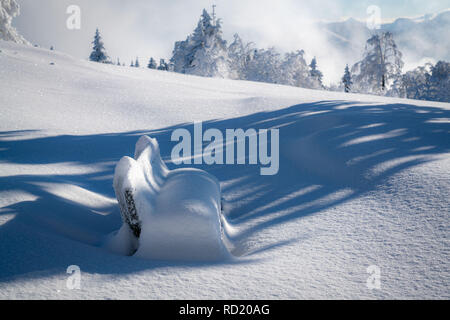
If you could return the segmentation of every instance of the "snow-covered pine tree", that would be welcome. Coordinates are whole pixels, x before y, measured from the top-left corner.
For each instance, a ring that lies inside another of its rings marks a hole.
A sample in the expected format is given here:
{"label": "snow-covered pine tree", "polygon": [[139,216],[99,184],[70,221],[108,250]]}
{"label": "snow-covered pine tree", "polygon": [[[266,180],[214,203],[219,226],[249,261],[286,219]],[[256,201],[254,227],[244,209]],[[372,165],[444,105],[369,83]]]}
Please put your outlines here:
{"label": "snow-covered pine tree", "polygon": [[230,60],[228,56],[226,41],[222,39],[221,23],[220,19],[214,22],[208,12],[204,9],[199,22],[193,34],[187,37],[185,41],[176,42],[171,61],[175,72],[190,74],[209,77],[217,77],[228,78],[230,71]]}
{"label": "snow-covered pine tree", "polygon": [[379,34],[375,34],[367,41],[365,53],[363,59],[352,67],[353,81],[354,82],[353,89],[358,92],[382,95],[388,94],[393,87],[394,83],[399,87],[402,76],[402,69],[404,65],[402,58],[402,54],[398,49],[391,32],[386,32]]}
{"label": "snow-covered pine tree", "polygon": [[174,65],[169,59],[169,63],[167,64],[168,66],[168,71],[170,72],[174,72]]}
{"label": "snow-covered pine tree", "polygon": [[136,61],[135,62],[134,67],[139,68],[140,68],[140,65],[138,57],[136,57]]}
{"label": "snow-covered pine tree", "polygon": [[157,67],[158,67],[156,62],[154,58],[152,56],[150,59],[147,67],[150,69],[157,69]]}
{"label": "snow-covered pine tree", "polygon": [[169,66],[165,61],[165,59],[160,59],[160,63],[158,68],[156,69],[163,71],[169,71]]}
{"label": "snow-covered pine tree", "polygon": [[403,96],[412,99],[446,102],[450,102],[450,63],[443,61],[439,61],[434,67],[431,63],[427,63],[423,66],[420,66],[413,70],[407,72],[403,75],[402,82],[402,90]]}
{"label": "snow-covered pine tree", "polygon": [[450,102],[450,63],[443,61],[439,61],[431,70],[431,76],[429,79],[429,90],[428,97],[430,100],[444,102]]}
{"label": "snow-covered pine tree", "polygon": [[318,69],[317,65],[317,61],[316,57],[314,57],[311,62],[309,66],[310,68],[310,88],[317,89],[323,89],[323,81],[322,83],[323,76],[322,72]]}
{"label": "snow-covered pine tree", "polygon": [[273,48],[266,49],[254,50],[247,64],[247,67],[245,71],[245,80],[272,83],[284,83],[282,75],[281,65],[282,61],[279,53]]}
{"label": "snow-covered pine tree", "polygon": [[131,61],[130,67],[134,67],[134,61]]}
{"label": "snow-covered pine tree", "polygon": [[428,63],[423,66],[420,66],[413,70],[409,71],[404,74],[402,79],[403,89],[404,93],[407,98],[421,100],[426,100],[428,97],[431,73],[433,66],[431,63]]}
{"label": "snow-covered pine tree", "polygon": [[245,79],[245,75],[248,64],[252,57],[252,53],[254,50],[253,43],[246,43],[246,45],[238,34],[234,35],[234,40],[228,48],[228,53],[230,60],[230,78],[235,79]]}
{"label": "snow-covered pine tree", "polygon": [[342,84],[343,82],[345,92],[347,93],[351,92],[353,82],[352,81],[352,77],[349,68],[348,64],[347,63],[345,70],[344,75],[342,79]]}
{"label": "snow-covered pine tree", "polygon": [[109,58],[107,54],[106,53],[102,39],[98,28],[97,27],[96,32],[96,33],[94,37],[94,41],[92,42],[93,46],[93,50],[90,56],[90,61],[102,63],[107,63]]}
{"label": "snow-covered pine tree", "polygon": [[181,73],[185,73],[186,68],[189,64],[187,52],[188,52],[188,46],[190,51],[192,49],[191,46],[192,41],[191,40],[191,36],[188,36],[186,40],[184,41],[177,41],[174,48],[173,52],[172,57],[170,60],[174,67],[174,72]]}
{"label": "snow-covered pine tree", "polygon": [[0,0],[0,40],[11,41],[16,43],[30,45],[28,41],[23,38],[11,24],[13,18],[20,14],[20,7],[16,0]]}
{"label": "snow-covered pine tree", "polygon": [[304,50],[300,50],[295,52],[286,53],[282,63],[281,64],[280,72],[279,76],[281,85],[283,84],[300,87],[309,87],[309,73],[308,66],[304,58]]}

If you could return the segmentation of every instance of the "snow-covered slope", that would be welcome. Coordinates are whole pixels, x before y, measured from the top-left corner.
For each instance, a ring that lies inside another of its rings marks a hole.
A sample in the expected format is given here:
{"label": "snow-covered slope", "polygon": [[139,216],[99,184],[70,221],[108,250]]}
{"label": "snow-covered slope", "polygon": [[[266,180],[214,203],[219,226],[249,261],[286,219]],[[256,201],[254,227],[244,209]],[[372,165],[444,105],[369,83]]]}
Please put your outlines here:
{"label": "snow-covered slope", "polygon": [[[0,42],[0,298],[143,298],[147,299],[198,298],[450,298],[449,281],[450,108],[449,104],[317,91],[259,83],[202,78],[149,70],[111,66],[78,61],[64,54]],[[170,169],[178,168],[170,162],[172,130],[176,128],[192,129],[192,121],[204,120],[204,128],[280,129],[280,172],[274,176],[261,176],[259,166],[227,165],[197,166],[218,178],[221,185],[232,259],[211,263],[160,261],[114,254],[103,246],[105,239],[122,224],[112,184],[115,166],[123,155],[133,156],[134,147],[140,136],[147,135],[158,139],[162,157]],[[67,266],[78,265],[81,270],[81,290],[67,289]],[[380,267],[381,290],[369,289],[367,268],[373,265]]]}
{"label": "snow-covered slope", "polygon": [[159,146],[156,140],[143,135],[136,145],[135,158],[123,157],[115,169],[114,187],[121,211],[123,224],[120,230],[106,241],[106,247],[115,252],[127,255],[150,259],[185,261],[221,261],[230,257],[225,244],[225,235],[222,223],[220,182],[205,171],[194,169],[179,169],[170,171],[160,156]]}

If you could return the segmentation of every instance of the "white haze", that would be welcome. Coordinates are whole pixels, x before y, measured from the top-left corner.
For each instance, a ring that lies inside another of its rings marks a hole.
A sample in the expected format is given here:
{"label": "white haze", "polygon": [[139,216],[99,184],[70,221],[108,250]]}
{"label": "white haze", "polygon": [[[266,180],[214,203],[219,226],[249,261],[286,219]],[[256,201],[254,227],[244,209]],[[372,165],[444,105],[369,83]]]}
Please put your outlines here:
{"label": "white haze", "polygon": [[[230,41],[234,33],[239,33],[244,40],[254,42],[257,47],[265,47],[274,46],[282,52],[304,49],[308,60],[317,55],[319,67],[324,74],[326,84],[339,81],[346,63],[353,64],[355,60],[329,44],[323,31],[319,30],[316,22],[327,20],[339,21],[346,16],[353,16],[363,20],[366,15],[366,7],[372,3],[389,6],[385,1],[327,1],[285,0],[281,1],[265,0],[197,0],[193,1],[175,0],[168,1],[152,0],[137,0],[126,2],[118,0],[18,0],[22,8],[22,15],[15,19],[14,24],[21,33],[29,40],[44,47],[55,46],[56,50],[64,51],[80,58],[88,58],[91,48],[91,43],[96,27],[100,28],[108,53],[114,61],[118,58],[127,65],[138,56],[142,65],[146,65],[150,56],[157,58],[170,58],[175,41],[182,40],[193,31],[203,8],[210,10],[213,3],[217,4],[217,14],[223,21],[224,38]],[[74,31],[66,29],[66,8],[73,4],[81,6],[82,20],[81,30]],[[418,7],[436,10],[450,1],[430,1],[426,4],[411,0]],[[381,12],[393,14],[398,12],[390,9]],[[382,18],[394,18],[384,14]]]}

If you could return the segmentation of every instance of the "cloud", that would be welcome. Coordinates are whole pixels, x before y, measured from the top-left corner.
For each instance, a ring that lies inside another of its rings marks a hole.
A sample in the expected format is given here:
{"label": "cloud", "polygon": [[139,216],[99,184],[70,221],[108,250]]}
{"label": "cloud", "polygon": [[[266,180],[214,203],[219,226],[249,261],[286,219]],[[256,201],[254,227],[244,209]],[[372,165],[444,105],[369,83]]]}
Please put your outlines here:
{"label": "cloud", "polygon": [[233,0],[218,1],[220,10],[220,3],[226,1],[230,5],[224,8],[224,15],[228,17],[224,24],[225,34],[229,36],[229,30],[237,30],[244,39],[255,42],[258,47],[268,47],[273,46],[283,52],[292,51],[302,49],[306,51],[306,58],[310,60],[316,55],[319,65],[325,76],[325,82],[338,81],[345,66],[345,60],[338,51],[329,44],[323,31],[318,28],[317,21],[323,16],[318,13],[324,10],[339,11],[339,7],[335,2],[313,1],[301,1],[287,0],[282,2],[267,0],[249,0],[245,1]]}

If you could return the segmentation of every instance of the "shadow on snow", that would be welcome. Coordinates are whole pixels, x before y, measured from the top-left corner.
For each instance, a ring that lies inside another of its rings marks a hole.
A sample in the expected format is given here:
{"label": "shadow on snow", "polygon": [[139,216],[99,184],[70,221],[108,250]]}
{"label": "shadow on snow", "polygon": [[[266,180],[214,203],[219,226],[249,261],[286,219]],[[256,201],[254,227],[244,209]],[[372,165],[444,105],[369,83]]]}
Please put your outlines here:
{"label": "shadow on snow", "polygon": [[[248,252],[244,250],[246,240],[268,228],[310,215],[350,200],[376,188],[394,174],[422,163],[434,160],[432,156],[448,152],[450,148],[450,111],[438,108],[399,104],[383,105],[370,104],[366,105],[340,101],[326,101],[315,103],[301,104],[275,111],[257,113],[233,119],[214,120],[203,123],[204,130],[215,127],[223,132],[227,129],[259,129],[280,128],[280,172],[274,176],[260,176],[260,166],[244,165],[189,166],[207,170],[221,181],[227,212],[227,220],[240,231],[233,239],[237,245],[236,254],[248,256],[285,245],[298,239],[265,245]],[[21,191],[33,196],[36,200],[20,202],[0,209],[0,215],[14,214],[14,218],[0,226],[0,278],[4,281],[17,275],[45,270],[50,273],[64,272],[67,266],[74,264],[91,273],[112,274],[130,273],[162,266],[196,266],[205,264],[150,261],[112,255],[104,251],[100,246],[102,239],[121,225],[118,207],[114,202],[87,206],[59,196],[45,188],[45,184],[73,185],[110,198],[114,198],[112,183],[115,164],[125,155],[132,156],[139,136],[148,135],[158,139],[163,157],[171,169],[176,168],[170,161],[171,151],[176,142],[170,142],[173,129],[186,128],[193,134],[193,124],[183,124],[156,130],[77,136],[66,135],[40,138],[27,138],[31,131],[0,132],[0,162],[16,165],[74,164],[99,167],[94,173],[63,175],[20,175],[0,177],[0,191]],[[246,259],[238,259],[230,263],[245,263]]]}

